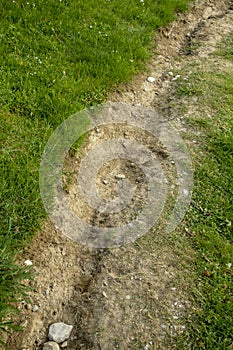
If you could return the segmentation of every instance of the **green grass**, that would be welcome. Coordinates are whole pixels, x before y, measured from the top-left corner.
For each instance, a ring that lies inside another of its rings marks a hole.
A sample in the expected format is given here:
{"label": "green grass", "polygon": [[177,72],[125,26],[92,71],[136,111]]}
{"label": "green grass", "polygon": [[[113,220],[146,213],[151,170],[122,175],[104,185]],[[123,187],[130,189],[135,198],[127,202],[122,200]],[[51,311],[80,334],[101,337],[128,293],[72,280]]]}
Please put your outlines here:
{"label": "green grass", "polygon": [[[21,267],[16,263],[15,258],[14,241],[8,233],[5,237],[0,236],[1,252],[1,264],[0,273],[1,287],[0,310],[0,317],[1,321],[0,326],[0,331],[3,332],[10,333],[11,330],[20,330],[19,326],[14,325],[10,318],[6,318],[6,316],[18,314],[17,303],[23,300],[27,300],[27,291],[30,289],[23,282],[32,278],[30,271],[27,267]],[[1,336],[0,341],[0,347],[5,345],[3,340]]]}
{"label": "green grass", "polygon": [[54,126],[70,115],[85,107],[102,102],[110,88],[130,78],[133,74],[143,67],[143,63],[149,55],[148,48],[152,42],[155,28],[162,26],[174,18],[174,11],[186,8],[187,0],[165,1],[158,1],[146,0],[142,2],[135,0],[117,0],[111,1],[101,0],[97,3],[93,0],[84,1],[64,0],[58,1],[52,0],[16,1],[2,0],[0,6],[1,20],[0,37],[1,41],[0,52],[0,78],[4,83],[1,90],[0,101],[8,111],[24,116],[45,118]]}
{"label": "green grass", "polygon": [[[192,149],[195,172],[194,193],[186,224],[188,225],[191,237],[190,242],[199,253],[199,257],[196,263],[196,286],[193,292],[193,300],[196,310],[194,317],[190,318],[188,331],[185,339],[181,339],[181,349],[202,349],[215,350],[232,349],[233,343],[233,286],[232,281],[233,233],[233,138],[233,65],[229,65],[228,69],[221,70],[221,62],[217,70],[208,63],[207,72],[198,67],[193,67],[193,72],[189,77],[188,81],[181,82],[178,87],[178,96],[185,98],[187,103],[189,98],[198,97],[199,113],[189,118],[188,123],[192,131],[191,138],[197,139],[197,146]],[[231,36],[225,40],[218,55],[233,62],[233,41]]]}
{"label": "green grass", "polygon": [[[176,11],[187,9],[188,0],[146,0],[142,2],[138,0],[88,0],[84,1],[74,0],[0,0],[0,80],[1,84],[0,91],[1,142],[0,171],[1,178],[0,191],[1,214],[0,227],[0,321],[0,330],[9,330],[13,325],[8,323],[3,326],[5,318],[12,314],[12,302],[24,296],[24,288],[20,281],[28,277],[28,271],[14,263],[17,254],[39,228],[45,214],[39,194],[38,171],[40,160],[46,142],[53,131],[62,121],[83,108],[103,102],[113,87],[126,81],[145,66],[146,59],[150,56],[150,49],[154,48],[154,31],[173,19]],[[9,290],[14,292],[15,297],[13,298]]]}

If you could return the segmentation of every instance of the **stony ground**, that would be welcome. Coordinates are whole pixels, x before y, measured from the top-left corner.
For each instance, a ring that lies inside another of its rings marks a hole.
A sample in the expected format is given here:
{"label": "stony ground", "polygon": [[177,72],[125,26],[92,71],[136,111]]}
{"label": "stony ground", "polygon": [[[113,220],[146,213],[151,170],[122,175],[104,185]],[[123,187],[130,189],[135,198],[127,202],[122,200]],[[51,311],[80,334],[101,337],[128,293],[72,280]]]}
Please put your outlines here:
{"label": "stony ground", "polygon": [[[31,303],[24,302],[19,306],[21,313],[19,323],[24,327],[24,331],[13,335],[8,341],[10,350],[32,350],[41,349],[47,340],[49,326],[55,322],[63,322],[74,326],[71,336],[66,345],[67,350],[154,349],[174,349],[174,335],[181,334],[185,327],[181,317],[193,312],[193,307],[189,297],[189,291],[192,286],[188,264],[194,253],[188,248],[181,250],[172,237],[167,237],[162,230],[155,228],[136,242],[119,248],[96,250],[91,250],[76,243],[65,237],[48,221],[35,239],[31,248],[26,250],[21,260],[32,260],[35,277],[30,294]],[[157,34],[156,40],[158,44],[155,55],[150,60],[147,72],[139,75],[132,81],[111,94],[108,100],[136,104],[154,109],[162,115],[172,121],[179,130],[188,130],[184,118],[177,107],[174,93],[176,80],[181,78],[175,71],[182,71],[182,67],[197,62],[204,67],[208,67],[212,53],[223,38],[232,31],[233,16],[232,2],[219,0],[207,1],[198,0],[194,2],[189,12],[179,16],[175,22]],[[108,132],[103,129],[92,133],[83,151],[99,138],[105,138]],[[75,158],[76,164],[69,161],[67,166],[77,169],[82,153]],[[112,168],[117,168],[121,171],[122,164],[112,164]],[[188,114],[196,107],[196,103],[192,106],[188,106]],[[216,68],[222,62],[215,58]],[[148,77],[154,77],[153,83],[148,81]],[[110,169],[105,169],[106,173],[111,173]],[[70,188],[70,196],[75,192]]]}

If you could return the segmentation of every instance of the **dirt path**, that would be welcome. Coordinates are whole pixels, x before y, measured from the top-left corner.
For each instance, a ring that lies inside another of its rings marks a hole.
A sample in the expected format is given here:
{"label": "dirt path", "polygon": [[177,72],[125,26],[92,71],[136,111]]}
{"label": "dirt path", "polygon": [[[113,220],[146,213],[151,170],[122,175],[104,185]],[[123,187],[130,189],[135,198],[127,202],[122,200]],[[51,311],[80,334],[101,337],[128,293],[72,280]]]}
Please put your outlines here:
{"label": "dirt path", "polygon": [[[15,334],[9,340],[9,350],[27,350],[42,349],[42,345],[47,339],[48,328],[51,323],[60,321],[74,325],[73,334],[66,348],[70,350],[151,349],[173,349],[172,340],[174,335],[182,333],[185,328],[181,317],[193,311],[189,297],[190,281],[188,277],[187,263],[194,253],[187,249],[182,251],[172,237],[168,237],[159,229],[154,229],[136,242],[119,248],[96,250],[90,250],[66,238],[54,229],[53,225],[48,222],[36,238],[32,247],[25,252],[23,259],[30,259],[33,263],[33,269],[36,275],[31,294],[31,304],[23,303],[19,306],[21,313],[19,323],[25,327],[23,333]],[[195,1],[189,13],[180,15],[176,21],[157,35],[157,54],[150,61],[147,74],[141,74],[130,83],[121,87],[110,96],[111,101],[124,102],[152,108],[168,119],[172,119],[178,129],[183,129],[185,121],[179,115],[174,96],[174,83],[178,78],[175,73],[188,63],[199,62],[205,68],[212,53],[221,39],[232,31],[233,16],[232,2],[219,0],[205,1]],[[102,130],[91,134],[89,142],[92,143],[106,131]],[[147,81],[148,75],[156,78],[152,84]],[[77,164],[71,165],[75,170],[81,156],[77,156]],[[36,311],[32,311],[35,305],[40,308]]]}

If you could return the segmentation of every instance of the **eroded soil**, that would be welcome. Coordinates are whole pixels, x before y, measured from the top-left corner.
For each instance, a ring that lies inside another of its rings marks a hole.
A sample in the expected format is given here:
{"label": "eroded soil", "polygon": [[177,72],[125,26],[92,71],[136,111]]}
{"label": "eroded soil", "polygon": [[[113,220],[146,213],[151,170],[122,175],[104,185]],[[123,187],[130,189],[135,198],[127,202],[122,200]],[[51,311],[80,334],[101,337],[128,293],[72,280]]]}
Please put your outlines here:
{"label": "eroded soil", "polygon": [[[19,305],[21,315],[18,321],[24,327],[24,331],[13,334],[8,343],[11,350],[32,350],[41,349],[47,338],[49,324],[59,321],[74,325],[72,336],[68,343],[67,350],[154,349],[175,349],[175,336],[182,333],[185,327],[181,317],[193,313],[193,306],[189,297],[189,291],[191,287],[190,271],[187,266],[194,253],[189,249],[180,249],[173,236],[167,237],[161,228],[157,227],[134,243],[112,249],[90,249],[68,239],[55,229],[48,221],[35,239],[32,246],[25,251],[22,261],[29,259],[33,262],[35,277],[30,294],[31,304],[25,303]],[[192,5],[188,13],[180,15],[175,22],[156,35],[157,45],[156,54],[148,63],[148,72],[139,75],[132,81],[111,94],[108,100],[141,105],[157,111],[164,117],[172,121],[178,130],[186,131],[188,127],[185,122],[185,116],[181,115],[175,97],[176,71],[181,71],[183,67],[197,62],[205,68],[210,64],[222,65],[221,59],[211,57],[219,42],[232,31],[233,16],[232,2],[219,0],[209,1],[198,0]],[[138,199],[136,203],[140,206],[143,195],[143,174],[131,169],[129,164],[117,161],[106,165],[97,180],[100,192],[107,198],[114,198],[113,184],[116,175],[123,173],[130,177],[138,189]],[[97,131],[93,130],[81,153],[67,163],[68,170],[77,171],[82,155],[99,139],[106,139],[112,131],[102,129]],[[159,145],[147,135],[138,135],[132,130],[119,130],[126,136],[140,138],[158,153],[162,152],[161,161],[166,169],[172,167]],[[67,193],[73,202],[78,201],[75,187],[69,186]],[[82,216],[88,220],[95,214],[83,204]],[[188,106],[187,115],[198,108],[198,104],[195,100],[192,106]],[[152,84],[146,80],[149,75],[156,79]],[[113,223],[123,219],[119,217],[113,217]],[[33,305],[38,305],[39,309],[33,313]],[[185,235],[180,227],[178,234]],[[126,214],[125,221],[129,219]],[[137,184],[136,179],[141,179]]]}

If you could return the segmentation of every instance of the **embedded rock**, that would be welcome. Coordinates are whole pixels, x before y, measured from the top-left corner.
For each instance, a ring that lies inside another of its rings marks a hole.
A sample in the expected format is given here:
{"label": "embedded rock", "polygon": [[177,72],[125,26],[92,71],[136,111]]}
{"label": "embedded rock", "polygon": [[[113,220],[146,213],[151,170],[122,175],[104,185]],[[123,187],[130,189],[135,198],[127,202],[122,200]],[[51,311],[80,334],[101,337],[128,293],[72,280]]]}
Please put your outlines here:
{"label": "embedded rock", "polygon": [[73,327],[72,325],[68,325],[64,323],[60,322],[61,323],[55,323],[51,325],[50,324],[49,330],[48,339],[54,341],[59,344],[62,343],[69,338],[72,331]]}

